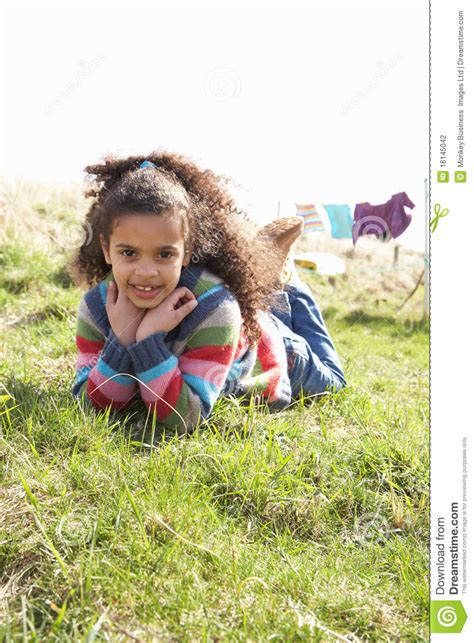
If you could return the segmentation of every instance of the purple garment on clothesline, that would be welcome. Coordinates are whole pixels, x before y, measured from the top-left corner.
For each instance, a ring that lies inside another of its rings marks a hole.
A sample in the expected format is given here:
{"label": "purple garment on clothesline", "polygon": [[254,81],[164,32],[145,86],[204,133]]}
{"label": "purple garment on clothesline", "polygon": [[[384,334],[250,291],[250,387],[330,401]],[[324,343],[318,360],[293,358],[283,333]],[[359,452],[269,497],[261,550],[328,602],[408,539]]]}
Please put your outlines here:
{"label": "purple garment on clothesline", "polygon": [[359,236],[366,234],[374,234],[380,238],[386,239],[388,234],[395,238],[401,235],[411,223],[412,215],[406,213],[404,207],[414,208],[415,206],[404,191],[393,196],[385,204],[377,205],[372,205],[367,202],[356,204],[354,215],[354,223],[352,231],[353,244],[355,244]]}

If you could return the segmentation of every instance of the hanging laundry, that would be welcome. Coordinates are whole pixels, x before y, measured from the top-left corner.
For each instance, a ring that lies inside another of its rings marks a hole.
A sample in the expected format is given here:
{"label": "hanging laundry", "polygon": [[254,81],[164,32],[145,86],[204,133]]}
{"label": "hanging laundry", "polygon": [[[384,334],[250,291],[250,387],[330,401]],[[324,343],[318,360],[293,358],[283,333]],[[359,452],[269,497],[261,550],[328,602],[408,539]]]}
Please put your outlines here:
{"label": "hanging laundry", "polygon": [[373,205],[367,202],[356,204],[354,215],[354,222],[352,234],[354,246],[359,236],[366,234],[375,234],[379,239],[384,241],[400,236],[410,224],[412,219],[412,215],[405,212],[405,206],[411,208],[415,207],[405,192],[401,192],[392,196],[386,203],[379,205]]}
{"label": "hanging laundry", "polygon": [[317,231],[324,232],[325,230],[324,224],[323,224],[314,204],[296,204],[296,214],[303,217],[304,223],[304,233],[315,232]]}
{"label": "hanging laundry", "polygon": [[334,205],[323,205],[328,215],[331,226],[331,234],[333,238],[352,238],[352,233],[353,219],[351,215],[351,211],[350,206],[346,204],[340,205]]}

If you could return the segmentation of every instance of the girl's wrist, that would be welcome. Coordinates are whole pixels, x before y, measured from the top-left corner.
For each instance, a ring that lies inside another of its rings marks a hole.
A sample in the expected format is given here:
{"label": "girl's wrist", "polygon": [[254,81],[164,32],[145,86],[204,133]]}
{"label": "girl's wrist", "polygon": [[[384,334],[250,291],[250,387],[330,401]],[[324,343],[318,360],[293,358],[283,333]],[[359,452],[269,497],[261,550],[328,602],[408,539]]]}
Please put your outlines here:
{"label": "girl's wrist", "polygon": [[163,329],[154,329],[153,331],[145,332],[141,333],[137,332],[136,337],[136,342],[137,342],[141,341],[154,334],[160,332],[166,332],[161,330]]}
{"label": "girl's wrist", "polygon": [[116,332],[112,327],[112,329],[117,340],[124,348],[127,348],[127,346],[135,341],[135,334],[123,332]]}
{"label": "girl's wrist", "polygon": [[133,343],[136,340],[132,337],[120,337],[119,335],[118,339],[119,343],[125,348],[127,348],[129,344]]}

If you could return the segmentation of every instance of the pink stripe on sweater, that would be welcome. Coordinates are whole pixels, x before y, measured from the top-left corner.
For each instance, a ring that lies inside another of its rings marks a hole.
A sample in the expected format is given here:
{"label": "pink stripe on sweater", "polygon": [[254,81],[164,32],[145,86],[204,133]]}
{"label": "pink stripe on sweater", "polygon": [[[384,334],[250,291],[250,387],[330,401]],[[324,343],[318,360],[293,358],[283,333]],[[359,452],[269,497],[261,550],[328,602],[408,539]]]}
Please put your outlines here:
{"label": "pink stripe on sweater", "polygon": [[99,362],[100,356],[96,353],[80,353],[77,358],[76,363],[76,369],[80,369],[84,367],[94,366]]}
{"label": "pink stripe on sweater", "polygon": [[178,372],[176,366],[173,370],[163,374],[145,383],[144,382],[140,382],[141,393],[144,400],[153,401],[158,398],[153,397],[153,394],[145,387],[149,387],[159,395],[163,397],[168,387],[171,382],[176,376]]}
{"label": "pink stripe on sweater", "polygon": [[[154,379],[151,387],[149,382],[146,384],[152,389],[151,391],[143,386],[142,385],[140,390],[141,396],[145,404],[155,404],[155,402],[162,403],[160,417],[163,419],[172,412],[174,408],[172,403],[173,397],[168,389],[170,382],[168,382],[166,386],[161,386],[162,382]],[[173,372],[172,380],[176,379],[183,380],[182,379],[175,369]],[[160,385],[152,385],[157,381]],[[165,376],[161,376],[160,380]],[[164,412],[162,411],[164,406]]]}
{"label": "pink stripe on sweater", "polygon": [[190,359],[183,355],[179,359],[179,366],[183,374],[188,374],[196,376],[208,382],[219,388],[223,385],[230,370],[231,364],[222,364],[210,361]]}
{"label": "pink stripe on sweater", "polygon": [[98,389],[105,397],[118,402],[124,402],[130,399],[132,392],[135,391],[135,379],[130,386],[125,386],[103,375],[96,369],[90,372],[89,379],[90,383],[89,385],[91,391],[99,387]]}

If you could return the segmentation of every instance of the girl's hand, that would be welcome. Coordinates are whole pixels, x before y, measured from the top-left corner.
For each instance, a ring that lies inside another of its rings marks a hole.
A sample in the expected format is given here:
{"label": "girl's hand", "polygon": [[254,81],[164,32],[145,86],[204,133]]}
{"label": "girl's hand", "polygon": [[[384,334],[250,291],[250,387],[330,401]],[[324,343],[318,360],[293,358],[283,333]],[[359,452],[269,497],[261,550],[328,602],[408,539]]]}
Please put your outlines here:
{"label": "girl's hand", "polygon": [[146,311],[136,306],[123,292],[119,290],[115,282],[113,280],[108,287],[105,307],[112,329],[122,346],[126,347],[131,343],[136,342],[136,332],[144,316]]}
{"label": "girl's hand", "polygon": [[160,331],[169,332],[173,329],[190,313],[195,309],[198,303],[193,293],[187,287],[179,287],[167,296],[159,305],[154,308],[147,310],[143,319],[136,333],[136,342],[140,341],[153,334]]}

